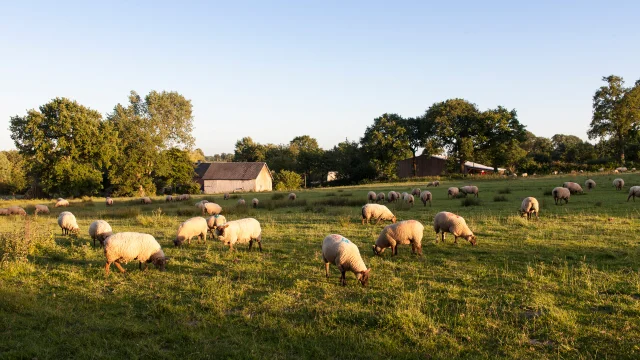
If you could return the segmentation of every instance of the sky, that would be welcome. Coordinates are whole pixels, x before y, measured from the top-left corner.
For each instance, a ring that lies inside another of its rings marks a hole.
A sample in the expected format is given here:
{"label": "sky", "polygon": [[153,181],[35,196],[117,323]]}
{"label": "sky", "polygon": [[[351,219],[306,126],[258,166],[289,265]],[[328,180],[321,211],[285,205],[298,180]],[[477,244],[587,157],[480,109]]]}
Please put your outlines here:
{"label": "sky", "polygon": [[233,151],[236,141],[248,135],[256,142],[282,144],[302,134],[315,137],[326,150],[346,139],[358,141],[373,119],[385,113],[397,113],[406,117],[422,115],[432,104],[451,98],[463,98],[476,104],[482,110],[501,106],[517,110],[519,120],[535,135],[549,137],[559,133],[579,136],[586,140],[592,113],[592,97],[605,75],[621,75],[629,86],[640,78],[640,29],[637,25],[640,1],[563,1],[234,1],[214,2],[168,1],[104,2],[32,1],[0,1],[0,151],[15,148],[8,129],[11,116],[23,115],[56,97],[67,97],[106,115],[118,103],[125,103],[131,89],[143,95],[152,90],[177,91],[193,103],[195,145],[209,155]]}

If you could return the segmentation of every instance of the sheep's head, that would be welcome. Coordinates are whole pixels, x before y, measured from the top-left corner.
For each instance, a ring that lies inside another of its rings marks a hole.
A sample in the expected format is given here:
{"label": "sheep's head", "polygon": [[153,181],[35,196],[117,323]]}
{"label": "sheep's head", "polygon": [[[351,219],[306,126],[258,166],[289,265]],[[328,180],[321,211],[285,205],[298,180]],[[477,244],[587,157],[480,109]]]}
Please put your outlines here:
{"label": "sheep's head", "polygon": [[372,246],[374,255],[380,255],[384,252],[385,248],[382,248],[375,245]]}
{"label": "sheep's head", "polygon": [[363,271],[358,274],[358,279],[362,285],[366,287],[368,283],[369,278],[369,274],[371,269],[366,269],[368,270]]}
{"label": "sheep's head", "polygon": [[392,223],[396,223],[397,220],[395,216],[393,216],[392,219]]}
{"label": "sheep's head", "polygon": [[472,246],[476,246],[477,244],[477,237],[474,235],[468,235],[467,237],[466,235],[466,240],[468,240],[471,244]]}
{"label": "sheep's head", "polygon": [[165,271],[166,269],[166,264],[169,262],[170,258],[166,257],[158,257],[152,259],[152,262],[156,268],[160,271]]}
{"label": "sheep's head", "polygon": [[220,225],[215,228],[215,233],[218,238],[222,240],[224,239],[226,228],[230,225],[228,224],[222,224],[224,225]]}
{"label": "sheep's head", "polygon": [[176,247],[181,246],[186,239],[184,236],[176,236],[176,237],[173,242]]}

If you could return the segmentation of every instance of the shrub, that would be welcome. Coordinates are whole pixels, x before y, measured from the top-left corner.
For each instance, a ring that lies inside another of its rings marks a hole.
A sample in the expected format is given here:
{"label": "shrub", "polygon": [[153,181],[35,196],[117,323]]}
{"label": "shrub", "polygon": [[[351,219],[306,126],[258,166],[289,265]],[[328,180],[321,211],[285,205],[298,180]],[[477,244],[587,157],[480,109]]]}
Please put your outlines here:
{"label": "shrub", "polygon": [[272,200],[280,200],[285,198],[285,194],[283,193],[274,193],[271,197]]}
{"label": "shrub", "polygon": [[504,188],[498,190],[498,194],[511,194],[511,189],[508,187]]}
{"label": "shrub", "polygon": [[33,254],[39,247],[48,247],[55,246],[54,236],[53,233],[46,232],[42,227],[32,224],[30,219],[26,218],[23,226],[17,228],[12,231],[0,233],[0,265],[4,266],[10,263],[28,262],[28,256]]}
{"label": "shrub", "polygon": [[479,206],[481,205],[481,201],[477,198],[472,197],[468,197],[461,201],[461,206],[467,207],[470,206]]}
{"label": "shrub", "polygon": [[188,216],[192,217],[201,215],[202,214],[202,210],[199,209],[194,207],[195,208],[180,209],[176,210],[178,211],[176,212],[178,216]]}
{"label": "shrub", "polygon": [[553,194],[552,195],[552,190],[548,190],[543,192],[543,196],[552,196]]}
{"label": "shrub", "polygon": [[508,198],[506,196],[502,195],[496,195],[493,200],[495,201],[493,202],[504,202],[508,201]]}
{"label": "shrub", "polygon": [[455,197],[457,199],[462,199],[467,197],[467,195],[463,193],[459,192]]}
{"label": "shrub", "polygon": [[299,189],[302,185],[303,181],[302,177],[298,174],[292,171],[284,170],[279,171],[274,177],[275,188],[279,191]]}

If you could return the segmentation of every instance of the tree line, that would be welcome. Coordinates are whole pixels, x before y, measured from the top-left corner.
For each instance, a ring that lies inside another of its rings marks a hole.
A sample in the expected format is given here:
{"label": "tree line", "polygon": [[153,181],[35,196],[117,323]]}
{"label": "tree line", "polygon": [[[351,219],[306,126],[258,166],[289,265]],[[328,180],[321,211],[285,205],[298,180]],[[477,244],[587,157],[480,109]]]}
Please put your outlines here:
{"label": "tree line", "polygon": [[596,90],[593,99],[593,114],[588,133],[589,139],[598,141],[592,144],[572,135],[556,134],[550,138],[538,137],[519,122],[516,110],[503,107],[481,110],[474,104],[464,99],[452,99],[432,104],[422,115],[406,118],[394,113],[386,113],[374,119],[359,141],[346,140],[327,150],[320,148],[316,139],[308,135],[297,136],[286,144],[261,144],[248,137],[237,140],[233,153],[225,153],[208,156],[199,149],[192,149],[194,141],[192,134],[193,120],[191,102],[176,92],[151,92],[143,98],[132,90],[127,104],[118,104],[106,116],[66,98],[57,98],[22,116],[12,116],[10,129],[17,151],[0,151],[0,193],[20,193],[29,189],[31,195],[72,196],[103,194],[129,196],[165,192],[196,192],[200,190],[193,180],[195,163],[199,161],[265,161],[276,174],[276,182],[309,185],[325,183],[328,171],[337,171],[339,184],[396,179],[397,161],[409,158],[415,159],[419,155],[447,154],[449,173],[462,172],[465,161],[472,161],[495,167],[503,167],[511,172],[546,173],[553,171],[594,170],[625,165],[631,168],[640,162],[640,80],[627,88],[622,78],[614,75],[602,78],[605,84]]}

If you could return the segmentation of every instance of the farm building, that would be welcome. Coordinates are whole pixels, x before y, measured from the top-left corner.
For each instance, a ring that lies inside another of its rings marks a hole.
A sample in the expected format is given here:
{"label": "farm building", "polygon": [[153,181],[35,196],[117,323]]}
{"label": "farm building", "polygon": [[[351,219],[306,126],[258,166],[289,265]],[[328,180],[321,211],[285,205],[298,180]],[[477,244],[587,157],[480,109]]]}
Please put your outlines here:
{"label": "farm building", "polygon": [[[447,159],[445,156],[435,155],[429,156],[421,155],[416,157],[416,176],[419,177],[443,175],[447,173]],[[465,162],[465,174],[489,174],[495,172],[492,167],[469,161]],[[397,162],[397,173],[400,178],[412,177],[413,173],[412,169],[413,163],[413,158],[409,158]],[[506,169],[498,168],[500,174]]]}
{"label": "farm building", "polygon": [[194,180],[201,185],[201,189],[205,194],[224,193],[239,191],[245,192],[250,191],[260,192],[272,190],[272,176],[266,163],[262,162],[215,162],[213,163],[201,163],[196,166],[196,176]]}

